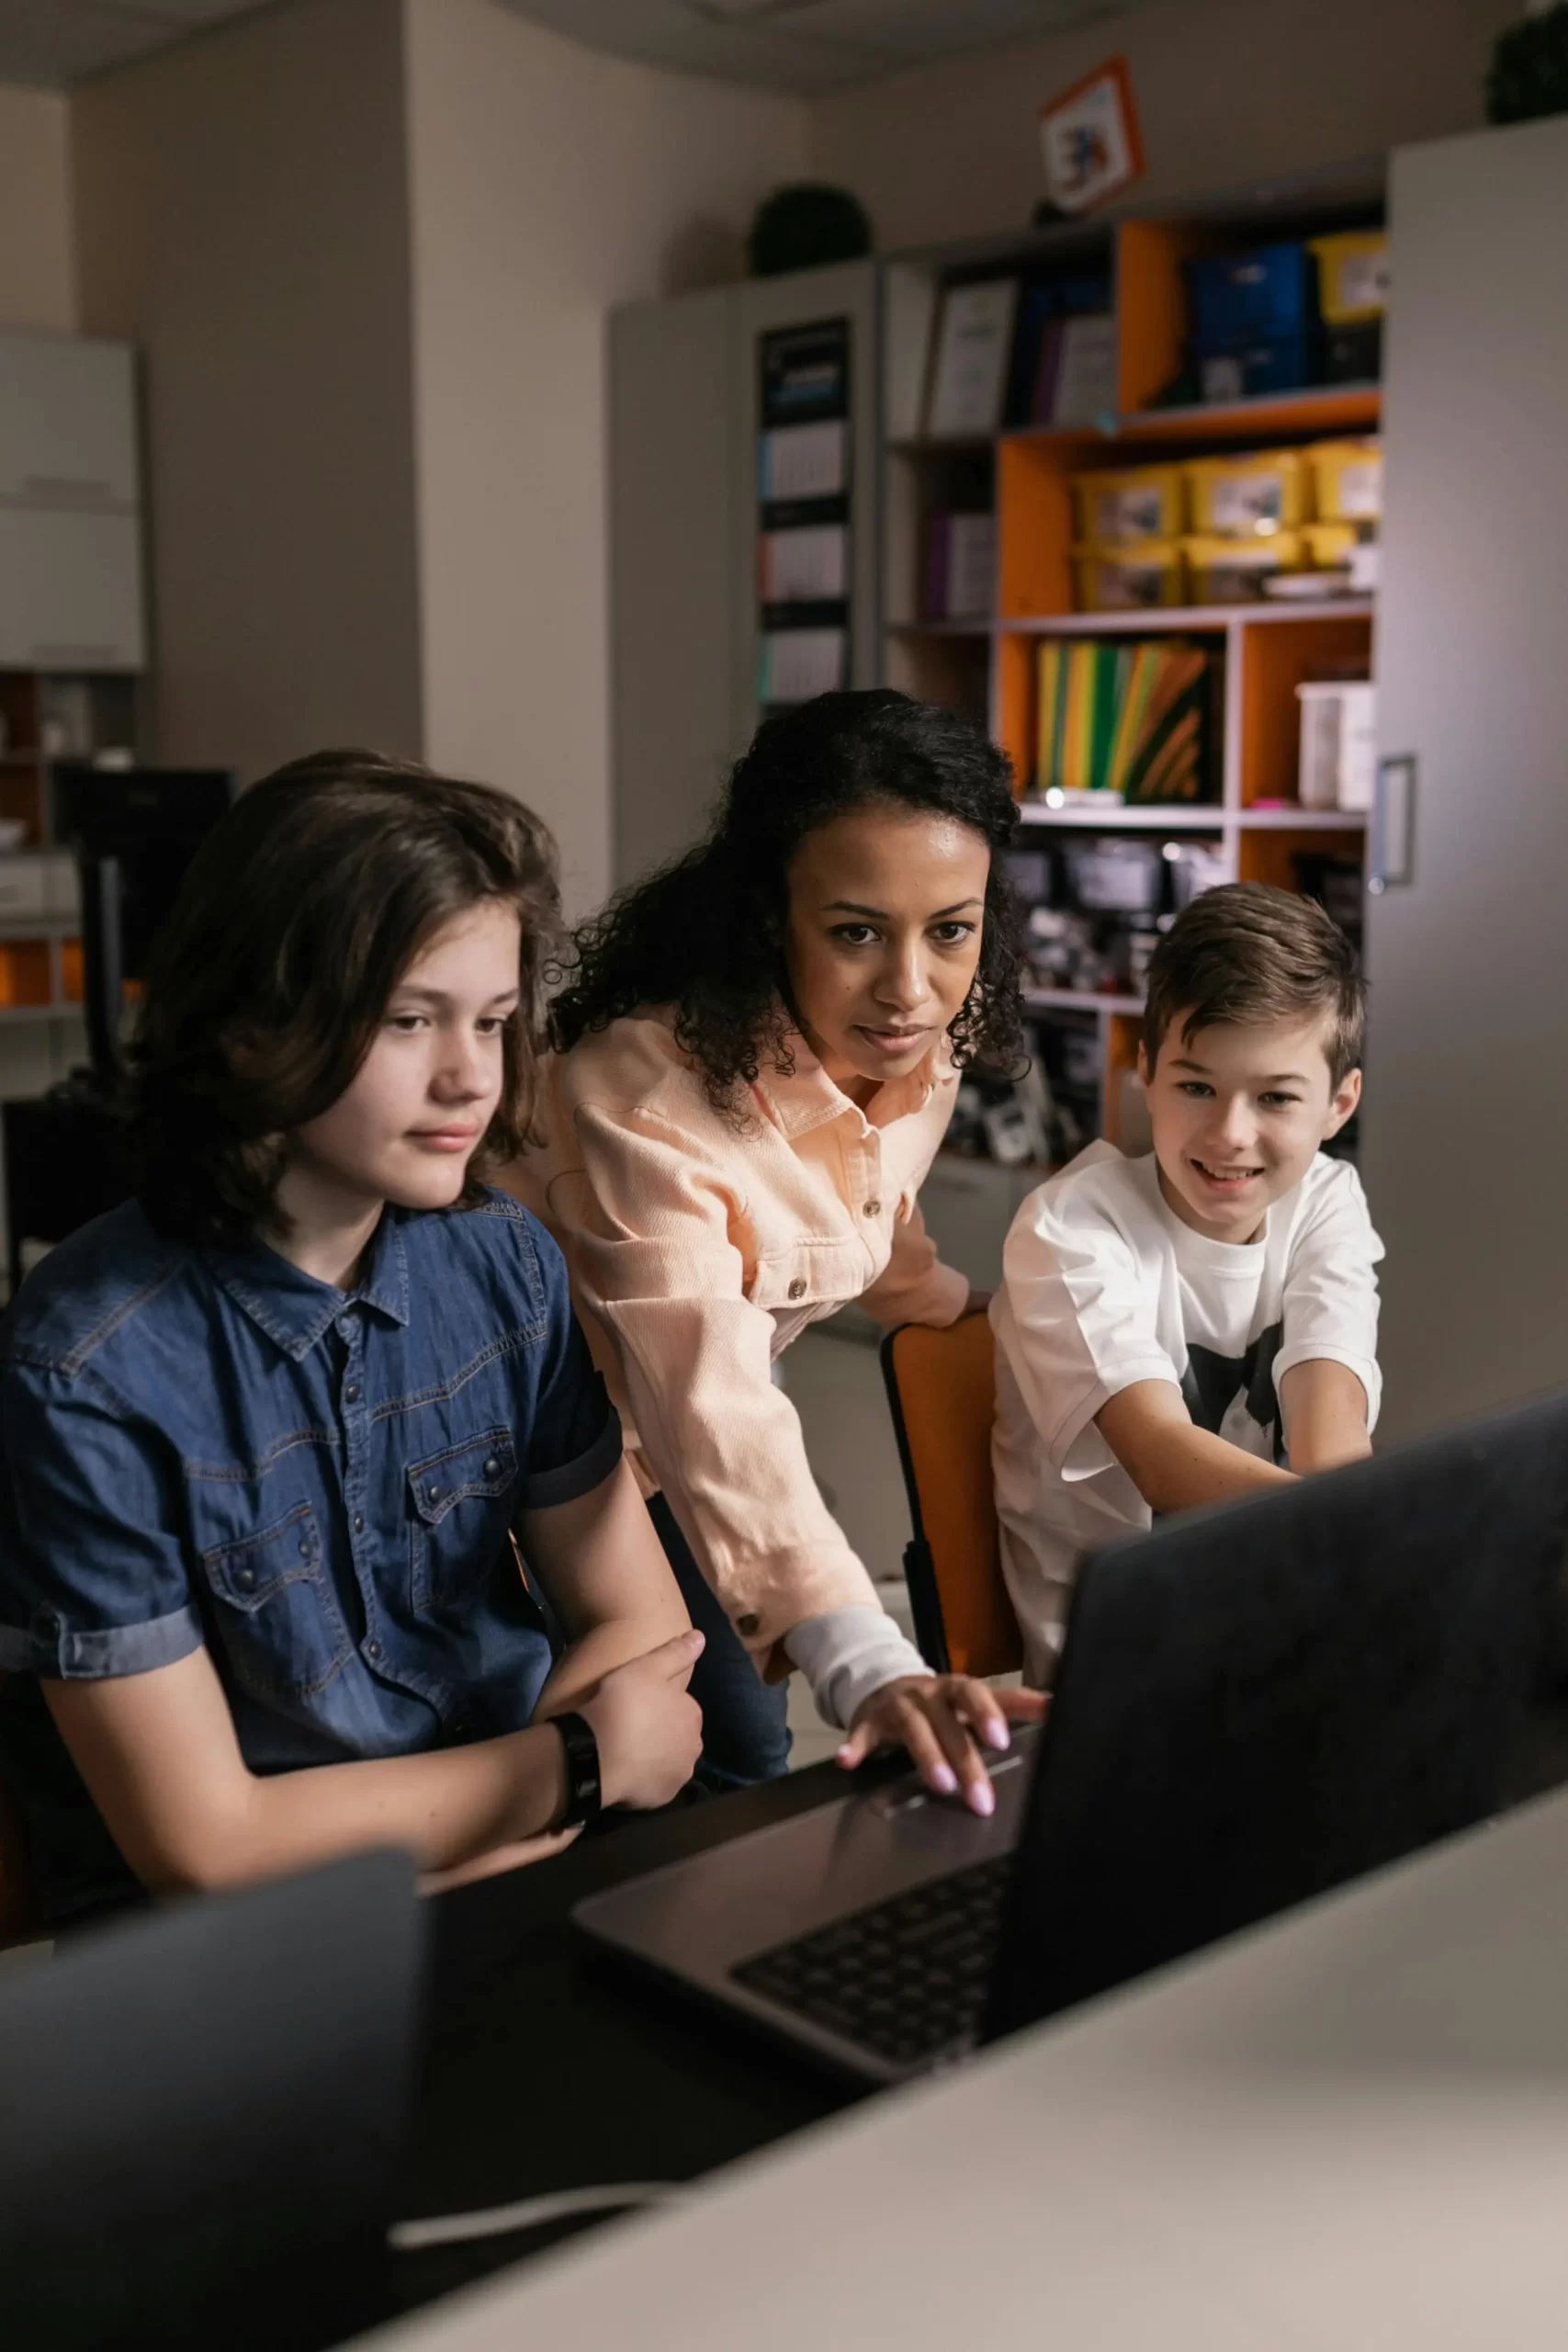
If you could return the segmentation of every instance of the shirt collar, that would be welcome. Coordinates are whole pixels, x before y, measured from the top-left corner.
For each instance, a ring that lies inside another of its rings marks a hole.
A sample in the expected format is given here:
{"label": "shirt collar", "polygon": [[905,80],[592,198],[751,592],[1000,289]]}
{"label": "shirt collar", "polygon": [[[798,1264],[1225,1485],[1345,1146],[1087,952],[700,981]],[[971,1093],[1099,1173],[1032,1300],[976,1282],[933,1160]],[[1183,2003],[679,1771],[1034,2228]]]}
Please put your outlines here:
{"label": "shirt collar", "polygon": [[943,1045],[935,1046],[911,1073],[883,1083],[863,1109],[835,1084],[800,1033],[793,1028],[784,1035],[784,1049],[795,1066],[787,1074],[770,1065],[760,1073],[753,1089],[771,1119],[787,1137],[798,1136],[847,1114],[866,1128],[879,1129],[924,1108],[938,1087],[956,1082]]}
{"label": "shirt collar", "polygon": [[211,1252],[215,1279],[266,1335],[295,1362],[301,1361],[344,1309],[358,1305],[401,1327],[409,1322],[409,1278],[405,1245],[397,1214],[389,1208],[383,1214],[371,1244],[362,1277],[354,1293],[346,1293],[307,1273],[257,1239],[238,1250]]}

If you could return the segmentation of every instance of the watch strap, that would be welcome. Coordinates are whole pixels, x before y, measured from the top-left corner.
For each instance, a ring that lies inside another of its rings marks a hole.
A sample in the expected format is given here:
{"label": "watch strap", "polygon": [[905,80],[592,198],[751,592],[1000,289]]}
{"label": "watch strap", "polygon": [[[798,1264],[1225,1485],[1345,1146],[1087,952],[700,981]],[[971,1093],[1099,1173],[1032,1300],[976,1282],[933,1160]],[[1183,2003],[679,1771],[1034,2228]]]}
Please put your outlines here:
{"label": "watch strap", "polygon": [[581,1826],[599,1814],[603,1806],[599,1752],[593,1729],[583,1715],[574,1711],[550,1717],[552,1725],[561,1736],[565,1756],[569,1792],[566,1816],[559,1826],[564,1828]]}

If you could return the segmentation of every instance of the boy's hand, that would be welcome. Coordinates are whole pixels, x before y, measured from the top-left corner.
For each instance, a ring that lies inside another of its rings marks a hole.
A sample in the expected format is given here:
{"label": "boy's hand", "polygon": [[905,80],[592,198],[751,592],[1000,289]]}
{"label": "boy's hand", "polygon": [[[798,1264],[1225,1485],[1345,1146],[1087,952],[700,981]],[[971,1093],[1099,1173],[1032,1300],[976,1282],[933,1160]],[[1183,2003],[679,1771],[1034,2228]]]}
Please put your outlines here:
{"label": "boy's hand", "polygon": [[692,1777],[702,1746],[702,1715],[685,1686],[704,1646],[704,1635],[690,1627],[656,1648],[604,1674],[592,1695],[579,1709],[592,1727],[599,1748],[603,1803],[645,1809],[669,1804]]}
{"label": "boy's hand", "polygon": [[997,1753],[1010,1747],[1010,1722],[1036,1723],[1043,1716],[1046,1701],[1043,1693],[1010,1689],[998,1692],[977,1678],[951,1675],[901,1678],[884,1685],[861,1704],[847,1739],[837,1751],[837,1761],[848,1770],[859,1765],[880,1745],[904,1746],[927,1785],[941,1795],[962,1793],[970,1809],[984,1816],[994,1812],[995,1798],[976,1739]]}

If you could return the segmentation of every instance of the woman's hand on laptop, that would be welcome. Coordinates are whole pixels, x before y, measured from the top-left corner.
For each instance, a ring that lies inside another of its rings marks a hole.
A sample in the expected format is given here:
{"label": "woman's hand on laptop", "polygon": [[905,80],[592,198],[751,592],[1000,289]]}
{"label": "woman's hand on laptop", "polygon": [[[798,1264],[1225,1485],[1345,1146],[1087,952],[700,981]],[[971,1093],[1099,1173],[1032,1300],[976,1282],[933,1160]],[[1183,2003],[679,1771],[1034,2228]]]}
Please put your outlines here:
{"label": "woman's hand on laptop", "polygon": [[995,1800],[980,1747],[1000,1753],[1010,1746],[1010,1723],[1037,1723],[1044,1713],[1045,1694],[1015,1689],[996,1690],[976,1678],[957,1675],[902,1677],[882,1686],[862,1703],[836,1758],[842,1767],[853,1770],[880,1746],[896,1745],[905,1747],[927,1785],[941,1795],[961,1794],[971,1810],[984,1816],[992,1813]]}

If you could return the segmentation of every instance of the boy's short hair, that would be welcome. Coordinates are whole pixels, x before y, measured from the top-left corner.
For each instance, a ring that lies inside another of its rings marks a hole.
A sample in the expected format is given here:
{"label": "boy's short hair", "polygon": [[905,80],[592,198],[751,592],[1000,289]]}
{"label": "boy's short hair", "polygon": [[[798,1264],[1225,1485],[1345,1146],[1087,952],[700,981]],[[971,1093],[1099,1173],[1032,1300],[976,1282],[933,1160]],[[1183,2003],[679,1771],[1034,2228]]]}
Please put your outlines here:
{"label": "boy's short hair", "polygon": [[1179,1020],[1183,1043],[1212,1025],[1323,1018],[1326,1024],[1325,1049],[1335,1089],[1361,1062],[1365,1021],[1365,988],[1350,942],[1315,899],[1269,885],[1249,882],[1221,886],[1205,892],[1189,905],[1156,947],[1149,967],[1142,1039],[1151,1070],[1173,1023]]}
{"label": "boy's short hair", "polygon": [[503,1030],[503,1080],[498,1110],[468,1168],[463,1204],[482,1198],[484,1176],[531,1140],[544,968],[560,939],[556,843],[542,821],[509,795],[363,750],[324,751],[284,767],[243,793],[197,852],[157,941],[130,1059],[130,1112],[141,1201],[153,1227],[186,1240],[233,1245],[276,1217],[276,1193],[288,1163],[288,1135],[329,1109],[358,1074],[394,989],[413,960],[447,921],[487,899],[514,907],[521,922],[519,1013]]}

